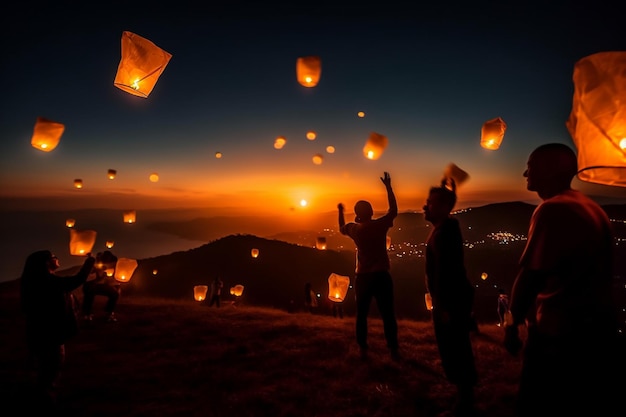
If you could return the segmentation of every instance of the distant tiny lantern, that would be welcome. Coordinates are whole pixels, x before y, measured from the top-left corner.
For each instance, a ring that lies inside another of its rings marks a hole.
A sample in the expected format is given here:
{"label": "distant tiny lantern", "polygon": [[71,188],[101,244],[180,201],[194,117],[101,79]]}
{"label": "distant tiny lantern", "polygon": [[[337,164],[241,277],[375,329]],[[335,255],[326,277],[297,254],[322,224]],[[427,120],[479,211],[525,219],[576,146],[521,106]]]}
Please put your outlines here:
{"label": "distant tiny lantern", "polygon": [[113,248],[114,244],[114,241],[110,240],[107,240],[105,244],[106,248],[110,249]]}
{"label": "distant tiny lantern", "polygon": [[388,234],[386,237],[386,248],[388,251],[391,247],[391,243],[392,241],[390,236]]}
{"label": "distant tiny lantern", "polygon": [[138,35],[128,31],[123,31],[121,41],[121,58],[114,82],[115,86],[128,93],[140,97],[147,98],[172,57],[172,55],[154,44],[154,43]]}
{"label": "distant tiny lantern", "polygon": [[326,147],[326,152],[330,154],[333,154],[335,151],[335,147],[330,145]]}
{"label": "distant tiny lantern", "polygon": [[348,289],[350,284],[350,277],[341,275],[335,273],[331,273],[328,279],[329,290],[328,295],[329,300],[336,302],[343,302],[347,294]]}
{"label": "distant tiny lantern", "polygon": [[375,132],[371,132],[369,137],[363,149],[363,153],[366,158],[372,160],[378,160],[384,151],[388,144],[388,138],[385,136]]}
{"label": "distant tiny lantern", "polygon": [[97,232],[93,230],[77,230],[71,227],[70,232],[70,241],[69,246],[70,254],[77,256],[84,256],[91,252],[96,240]]}
{"label": "distant tiny lantern", "polygon": [[63,124],[40,117],[38,117],[35,124],[33,134],[31,140],[31,145],[35,148],[45,152],[49,152],[56,148],[64,131],[65,127]]}
{"label": "distant tiny lantern", "polygon": [[323,155],[319,154],[315,154],[312,158],[313,163],[317,165],[321,165],[323,162]]}
{"label": "distant tiny lantern", "polygon": [[75,219],[68,218],[67,220],[66,218],[66,227],[71,228],[75,226]]}
{"label": "distant tiny lantern", "polygon": [[255,248],[251,249],[251,255],[253,258],[257,258],[259,255],[259,249]]}
{"label": "distant tiny lantern", "polygon": [[481,279],[484,280],[486,280],[488,278],[488,274],[485,272],[484,271],[481,275]]}
{"label": "distant tiny lantern", "polygon": [[358,117],[361,118],[365,117],[365,113],[363,111],[359,111],[357,114]]}
{"label": "distant tiny lantern", "polygon": [[282,149],[283,147],[286,143],[286,138],[280,136],[275,139],[274,146],[275,149]]}
{"label": "distant tiny lantern", "polygon": [[450,163],[443,172],[445,177],[454,179],[457,186],[459,186],[465,182],[469,178],[469,174],[453,163]]}
{"label": "distant tiny lantern", "polygon": [[78,189],[82,189],[83,187],[83,183],[82,179],[75,179],[73,183],[74,184],[74,188]]}
{"label": "distant tiny lantern", "polygon": [[194,299],[197,301],[202,301],[206,299],[206,295],[208,290],[208,286],[206,285],[198,285],[194,286]]}
{"label": "distant tiny lantern", "polygon": [[577,149],[578,169],[578,178],[583,181],[604,185],[626,187],[626,51],[621,51],[596,53],[583,58],[576,62],[573,73],[574,91],[572,108],[566,125]]}
{"label": "distant tiny lantern", "polygon": [[484,123],[482,127],[481,134],[481,141],[480,143],[483,148],[490,150],[495,150],[499,149],[505,134],[507,126],[505,122],[499,116],[498,118],[492,119]]}
{"label": "distant tiny lantern", "polygon": [[151,173],[149,176],[149,180],[152,182],[158,182],[159,180],[159,174],[157,173]]}
{"label": "distant tiny lantern", "polygon": [[297,58],[296,67],[297,80],[303,87],[315,87],[319,82],[321,74],[321,60],[319,56],[307,56]]}
{"label": "distant tiny lantern", "polygon": [[157,269],[153,269],[152,273],[153,275],[157,275],[158,274],[158,270]]}
{"label": "distant tiny lantern", "polygon": [[115,268],[108,268],[105,270],[105,274],[109,277],[113,277],[113,276],[115,272]]}
{"label": "distant tiny lantern", "polygon": [[308,131],[306,134],[306,138],[311,141],[315,140],[316,138],[316,133],[313,131]]}
{"label": "distant tiny lantern", "polygon": [[327,248],[327,241],[326,237],[322,236],[318,236],[316,239],[316,248],[319,250],[326,250]]}
{"label": "distant tiny lantern", "polygon": [[220,152],[216,152],[215,155],[216,158],[218,159],[222,158],[222,153]]}
{"label": "distant tiny lantern", "polygon": [[238,297],[242,296],[244,290],[244,286],[240,284],[239,284],[230,288],[230,294],[235,296]]}
{"label": "distant tiny lantern", "polygon": [[138,265],[138,263],[135,259],[125,258],[119,258],[116,264],[114,277],[117,281],[124,282],[128,282],[132,277],[134,272]]}
{"label": "distant tiny lantern", "polygon": [[116,177],[117,171],[113,169],[109,169],[107,172],[107,175],[108,179],[112,180]]}
{"label": "distant tiny lantern", "polygon": [[134,210],[125,210],[123,213],[123,219],[124,223],[129,223],[129,224],[137,222],[136,221],[136,211]]}

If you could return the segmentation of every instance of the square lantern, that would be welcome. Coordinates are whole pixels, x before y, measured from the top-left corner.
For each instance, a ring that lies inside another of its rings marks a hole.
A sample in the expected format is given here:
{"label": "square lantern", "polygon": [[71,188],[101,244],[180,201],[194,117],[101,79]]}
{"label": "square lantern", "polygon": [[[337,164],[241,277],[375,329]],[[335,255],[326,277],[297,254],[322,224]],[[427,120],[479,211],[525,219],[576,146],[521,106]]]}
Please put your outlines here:
{"label": "square lantern", "polygon": [[251,249],[251,255],[253,258],[257,258],[259,255],[259,250],[258,248],[255,248]]}
{"label": "square lantern", "polygon": [[40,117],[38,117],[34,128],[33,135],[31,139],[31,145],[35,148],[45,152],[49,152],[56,148],[64,131],[65,127],[63,124]]}
{"label": "square lantern", "polygon": [[107,240],[105,243],[106,248],[110,249],[113,248],[114,244],[114,241],[110,240]]}
{"label": "square lantern", "polygon": [[138,263],[135,259],[125,258],[119,258],[116,264],[115,270],[114,277],[117,281],[123,282],[127,282],[131,279],[136,268]]}
{"label": "square lantern", "polygon": [[566,125],[577,149],[578,169],[578,178],[583,181],[605,185],[626,187],[626,52],[601,52],[583,58],[575,64],[573,73],[574,91],[572,109]]}
{"label": "square lantern", "polygon": [[298,57],[296,64],[297,81],[304,87],[315,87],[319,82],[321,75],[321,60],[319,56],[308,56],[304,57]]}
{"label": "square lantern", "polygon": [[202,301],[206,299],[206,295],[208,290],[208,286],[206,285],[198,285],[194,286],[194,299],[197,301]]}
{"label": "square lantern", "polygon": [[371,160],[375,160],[379,159],[388,144],[388,138],[385,136],[375,132],[371,132],[369,137],[363,149],[363,153],[366,158]]}
{"label": "square lantern", "polygon": [[481,131],[481,140],[480,145],[484,148],[490,150],[495,150],[499,149],[504,137],[506,130],[507,126],[501,117],[489,120],[483,124]]}
{"label": "square lantern", "polygon": [[316,248],[319,250],[326,250],[327,248],[327,241],[326,237],[320,236],[319,235],[316,239]]}
{"label": "square lantern", "polygon": [[230,294],[235,296],[238,297],[242,296],[244,288],[244,286],[240,284],[239,284],[230,288]]}
{"label": "square lantern", "polygon": [[107,172],[107,177],[112,180],[116,177],[117,171],[113,169],[109,169]]}
{"label": "square lantern", "polygon": [[70,254],[77,256],[85,256],[89,253],[91,253],[96,239],[97,233],[93,230],[77,230],[71,227],[70,232],[70,241],[69,246]]}
{"label": "square lantern", "polygon": [[347,294],[350,282],[350,277],[341,275],[335,273],[331,273],[328,279],[329,290],[328,295],[329,300],[336,302],[343,302]]}
{"label": "square lantern", "polygon": [[121,40],[121,58],[114,82],[115,86],[130,94],[144,98],[148,97],[172,56],[149,40],[129,31],[124,31]]}
{"label": "square lantern", "polygon": [[134,210],[127,210],[123,212],[123,219],[124,223],[128,223],[131,224],[136,222],[136,211]]}

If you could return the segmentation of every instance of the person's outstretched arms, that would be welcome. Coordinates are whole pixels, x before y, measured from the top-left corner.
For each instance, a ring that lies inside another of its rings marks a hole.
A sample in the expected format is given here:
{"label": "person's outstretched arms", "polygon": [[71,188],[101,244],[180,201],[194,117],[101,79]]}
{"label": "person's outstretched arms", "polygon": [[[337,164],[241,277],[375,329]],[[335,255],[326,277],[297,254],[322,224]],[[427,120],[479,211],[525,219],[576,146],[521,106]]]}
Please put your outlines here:
{"label": "person's outstretched arms", "polygon": [[384,176],[380,178],[386,188],[388,197],[388,201],[389,207],[388,214],[390,214],[394,217],[396,217],[398,212],[397,204],[394,192],[393,191],[391,183],[391,178],[388,172],[384,172]]}
{"label": "person's outstretched arms", "polygon": [[341,230],[339,231],[343,233],[342,229],[344,228],[345,224],[344,211],[344,207],[342,203],[340,203],[337,205],[338,211],[338,220],[340,229]]}

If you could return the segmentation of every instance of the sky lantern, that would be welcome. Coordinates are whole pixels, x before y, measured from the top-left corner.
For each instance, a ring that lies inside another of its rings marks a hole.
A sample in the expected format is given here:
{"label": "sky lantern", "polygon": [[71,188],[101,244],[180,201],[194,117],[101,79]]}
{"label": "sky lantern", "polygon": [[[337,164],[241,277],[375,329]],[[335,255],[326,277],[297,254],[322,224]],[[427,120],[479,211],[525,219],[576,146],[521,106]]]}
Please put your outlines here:
{"label": "sky lantern", "polygon": [[97,233],[93,230],[77,230],[71,227],[70,232],[70,241],[69,246],[70,254],[77,256],[85,256],[89,253],[91,253],[96,239]]}
{"label": "sky lantern", "polygon": [[114,277],[117,281],[123,282],[127,282],[131,279],[134,272],[138,264],[138,263],[135,259],[127,258],[119,258],[116,264],[115,270]]}
{"label": "sky lantern", "polygon": [[222,153],[218,151],[218,152],[215,153],[215,157],[218,159],[222,158]]}
{"label": "sky lantern", "polygon": [[123,219],[124,223],[128,223],[131,224],[136,222],[136,211],[134,210],[125,210],[123,213]]}
{"label": "sky lantern", "polygon": [[391,240],[391,236],[387,235],[386,238],[386,248],[388,251],[391,247],[391,243],[393,241]]}
{"label": "sky lantern", "polygon": [[35,148],[45,152],[49,152],[56,148],[64,131],[65,127],[63,124],[40,117],[38,117],[35,124],[33,134],[31,140],[31,145]]}
{"label": "sky lantern", "polygon": [[350,277],[341,275],[335,273],[331,273],[328,279],[329,290],[328,295],[329,300],[336,302],[343,302],[347,294],[350,282]]}
{"label": "sky lantern", "polygon": [[304,87],[315,87],[319,82],[321,75],[321,60],[319,56],[308,56],[304,57],[298,57],[296,64],[297,81]]}
{"label": "sky lantern", "polygon": [[208,290],[208,286],[206,285],[198,285],[194,286],[194,299],[197,301],[202,301],[206,299],[206,295]]}
{"label": "sky lantern", "polygon": [[318,236],[316,239],[316,248],[319,250],[326,250],[327,248],[327,241],[326,237],[322,236]]}
{"label": "sky lantern", "polygon": [[469,177],[468,173],[453,163],[450,163],[444,171],[444,177],[448,178],[452,178],[455,182],[457,187],[464,183]]}
{"label": "sky lantern", "polygon": [[282,149],[283,147],[286,143],[286,138],[285,138],[282,136],[278,136],[275,140],[274,144],[274,148],[277,149]]}
{"label": "sky lantern", "polygon": [[319,154],[315,154],[312,158],[313,163],[317,165],[321,165],[323,162],[323,155],[318,153]]}
{"label": "sky lantern", "polygon": [[108,277],[113,277],[113,276],[115,272],[115,268],[107,268],[106,270],[105,268],[105,273],[107,276]]}
{"label": "sky lantern", "polygon": [[626,187],[626,51],[596,53],[585,57],[576,62],[573,73],[574,91],[572,109],[566,124],[577,150],[578,168],[578,178],[583,181],[605,185]]}
{"label": "sky lantern", "polygon": [[489,120],[483,124],[481,132],[481,141],[480,143],[483,148],[490,150],[497,150],[500,146],[504,137],[505,132],[507,127],[505,122],[499,117],[494,119]]}
{"label": "sky lantern", "polygon": [[485,272],[484,271],[481,275],[481,279],[484,280],[486,280],[488,278],[488,274]]}
{"label": "sky lantern", "polygon": [[149,175],[149,180],[152,182],[158,182],[159,180],[159,174],[155,172]]}
{"label": "sky lantern", "polygon": [[117,171],[113,169],[109,169],[107,172],[107,175],[108,179],[112,180],[116,177]]}
{"label": "sky lantern", "polygon": [[306,138],[311,141],[315,140],[317,136],[316,137],[316,132],[312,131],[308,131],[306,134]]}
{"label": "sky lantern", "polygon": [[78,189],[82,189],[83,187],[83,183],[82,179],[74,179],[73,186],[74,184],[74,188]]}
{"label": "sky lantern", "polygon": [[68,218],[65,223],[66,225],[66,227],[71,228],[75,226],[75,219]]}
{"label": "sky lantern", "polygon": [[385,136],[375,132],[371,132],[369,137],[363,149],[363,153],[366,158],[372,160],[378,160],[387,146],[388,142],[388,138]]}
{"label": "sky lantern", "polygon": [[257,258],[259,255],[259,250],[258,248],[255,248],[251,249],[251,255],[253,258]]}
{"label": "sky lantern", "polygon": [[432,298],[430,293],[428,292],[426,293],[425,294],[425,302],[426,308],[427,310],[431,310],[433,309]]}
{"label": "sky lantern", "polygon": [[330,145],[326,147],[326,152],[330,154],[333,154],[335,151],[335,147],[331,145]]}
{"label": "sky lantern", "polygon": [[235,296],[238,297],[242,296],[244,288],[244,286],[240,284],[239,284],[230,288],[230,294]]}
{"label": "sky lantern", "polygon": [[153,89],[157,81],[167,65],[172,55],[154,44],[154,43],[134,33],[127,31],[123,31],[121,41],[121,57],[114,82],[115,86],[128,93],[140,97],[147,98]]}
{"label": "sky lantern", "polygon": [[363,111],[359,111],[357,114],[357,115],[359,118],[363,118],[365,117],[365,113]]}
{"label": "sky lantern", "polygon": [[114,244],[114,241],[110,240],[107,240],[105,243],[106,248],[110,249],[113,248]]}
{"label": "sky lantern", "polygon": [[158,269],[153,269],[152,273],[153,275],[157,275],[158,273]]}

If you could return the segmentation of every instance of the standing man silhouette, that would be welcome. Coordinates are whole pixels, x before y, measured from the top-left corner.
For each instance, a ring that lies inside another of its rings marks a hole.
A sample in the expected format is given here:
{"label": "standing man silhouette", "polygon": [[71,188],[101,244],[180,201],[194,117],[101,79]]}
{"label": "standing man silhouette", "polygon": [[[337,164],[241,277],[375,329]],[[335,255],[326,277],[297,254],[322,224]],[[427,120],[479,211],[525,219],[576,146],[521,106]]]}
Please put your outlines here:
{"label": "standing man silhouette", "polygon": [[390,263],[386,246],[386,238],[388,230],[393,226],[393,222],[398,212],[396,200],[391,183],[391,178],[388,172],[384,172],[384,176],[380,178],[386,188],[389,207],[387,213],[382,217],[373,219],[373,209],[369,201],[361,200],[354,205],[355,221],[346,224],[344,216],[344,204],[338,203],[338,219],[341,233],[350,237],[356,245],[357,255],[355,286],[356,300],[356,338],[360,349],[361,357],[365,360],[369,348],[367,340],[367,319],[372,298],[376,299],[377,306],[382,319],[387,346],[393,359],[399,360],[397,329],[392,278],[390,271]]}

